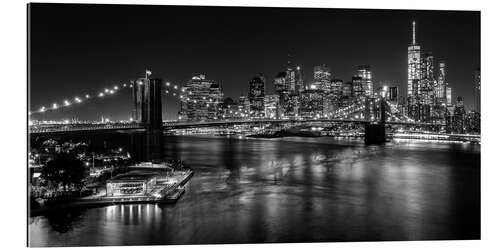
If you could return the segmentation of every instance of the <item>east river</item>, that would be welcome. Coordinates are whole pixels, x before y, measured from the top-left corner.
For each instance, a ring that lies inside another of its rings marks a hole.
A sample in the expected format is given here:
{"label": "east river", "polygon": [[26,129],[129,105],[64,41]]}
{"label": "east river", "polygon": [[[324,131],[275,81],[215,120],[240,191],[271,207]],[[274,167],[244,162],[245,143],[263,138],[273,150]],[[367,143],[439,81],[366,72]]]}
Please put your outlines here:
{"label": "east river", "polygon": [[471,144],[405,141],[395,141],[383,146],[365,146],[362,141],[328,138],[297,138],[255,139],[208,136],[165,136],[162,142],[161,152],[165,157],[182,159],[194,169],[195,174],[187,186],[186,192],[176,204],[170,205],[139,204],[111,206],[87,209],[74,209],[29,218],[29,242],[31,246],[74,246],[233,243],[298,242],[404,240],[473,239],[480,238],[480,146]]}

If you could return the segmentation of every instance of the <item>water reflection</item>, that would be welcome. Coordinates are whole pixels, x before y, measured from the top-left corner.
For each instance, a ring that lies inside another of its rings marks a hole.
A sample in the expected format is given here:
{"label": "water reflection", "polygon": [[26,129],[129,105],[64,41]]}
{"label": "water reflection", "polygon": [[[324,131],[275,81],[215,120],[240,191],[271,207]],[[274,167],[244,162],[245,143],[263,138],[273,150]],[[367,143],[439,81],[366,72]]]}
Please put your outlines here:
{"label": "water reflection", "polygon": [[479,194],[480,178],[478,150],[474,148],[442,144],[438,145],[390,144],[383,146],[366,147],[361,143],[348,142],[348,146],[326,138],[308,138],[306,143],[297,138],[268,140],[209,137],[184,137],[166,136],[158,149],[145,150],[145,155],[176,157],[185,161],[193,167],[196,173],[188,185],[185,195],[174,205],[122,205],[84,210],[73,225],[74,229],[55,233],[50,222],[43,216],[33,218],[30,228],[32,245],[41,246],[70,245],[127,245],[150,244],[224,243],[384,240],[445,239],[471,239],[479,237]]}

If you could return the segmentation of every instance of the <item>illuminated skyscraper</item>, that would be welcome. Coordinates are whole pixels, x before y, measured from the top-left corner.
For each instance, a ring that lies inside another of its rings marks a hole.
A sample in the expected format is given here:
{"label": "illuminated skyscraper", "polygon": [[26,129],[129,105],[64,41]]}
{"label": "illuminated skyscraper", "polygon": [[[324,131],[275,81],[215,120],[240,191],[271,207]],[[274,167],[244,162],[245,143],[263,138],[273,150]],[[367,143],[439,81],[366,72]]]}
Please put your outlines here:
{"label": "illuminated skyscraper", "polygon": [[416,94],[416,90],[414,90],[414,80],[421,80],[421,51],[420,47],[416,42],[416,23],[414,20],[412,23],[412,43],[408,47],[408,98]]}
{"label": "illuminated skyscraper", "polygon": [[368,65],[359,65],[357,71],[357,76],[362,78],[361,79],[361,83],[366,96],[371,97],[373,96],[373,89],[372,76],[371,67]]}
{"label": "illuminated skyscraper", "polygon": [[354,98],[359,99],[364,98],[366,93],[363,85],[363,78],[359,76],[353,76],[352,78],[353,94]]}
{"label": "illuminated skyscraper", "polygon": [[301,96],[300,105],[300,116],[306,118],[322,118],[324,110],[324,99],[323,101],[324,94],[321,90],[315,89],[308,89],[303,92]]}
{"label": "illuminated skyscraper", "polygon": [[303,90],[304,89],[303,82],[303,78],[300,66],[292,67],[290,62],[289,60],[285,73],[286,73],[285,80],[285,87],[288,91],[293,92],[299,92]]}
{"label": "illuminated skyscraper", "polygon": [[456,102],[453,115],[452,122],[453,131],[456,133],[460,133],[460,134],[464,133],[465,122],[465,118],[466,112],[465,113],[463,98],[459,95],[456,100]]}
{"label": "illuminated skyscraper", "polygon": [[277,114],[278,108],[279,96],[275,94],[271,94],[273,95],[266,95],[264,100],[265,114],[265,118],[269,118],[274,119],[278,117],[278,112]]}
{"label": "illuminated skyscraper", "polygon": [[264,76],[261,74],[257,76],[256,76],[250,81],[249,86],[249,90],[248,97],[250,104],[250,113],[252,117],[256,117],[263,118],[264,116],[264,108],[265,86],[265,80]]}
{"label": "illuminated skyscraper", "polygon": [[328,85],[331,80],[331,73],[329,67],[328,67],[324,64],[320,66],[314,66],[313,71],[313,81],[309,87],[311,89],[321,89]]}
{"label": "illuminated skyscraper", "polygon": [[451,87],[447,86],[445,87],[446,93],[446,104],[447,106],[451,106],[452,104],[452,91]]}
{"label": "illuminated skyscraper", "polygon": [[445,68],[446,66],[444,61],[440,61],[439,64],[439,68],[437,81],[436,92],[436,96],[441,102],[445,102],[443,101],[446,100],[446,72]]}
{"label": "illuminated skyscraper", "polygon": [[426,52],[423,57],[422,64],[422,74],[421,78],[424,79],[428,79],[428,80],[433,82],[435,80],[434,69],[434,57],[431,52]]}
{"label": "illuminated skyscraper", "polygon": [[201,74],[193,77],[183,86],[184,95],[181,99],[181,109],[179,113],[179,118],[182,120],[194,121],[218,119],[222,112],[219,112],[220,105],[223,101],[222,87],[213,80],[206,79],[205,75]]}
{"label": "illuminated skyscraper", "polygon": [[388,100],[394,104],[398,104],[398,99],[399,91],[397,86],[392,86],[390,87],[389,87],[387,96]]}

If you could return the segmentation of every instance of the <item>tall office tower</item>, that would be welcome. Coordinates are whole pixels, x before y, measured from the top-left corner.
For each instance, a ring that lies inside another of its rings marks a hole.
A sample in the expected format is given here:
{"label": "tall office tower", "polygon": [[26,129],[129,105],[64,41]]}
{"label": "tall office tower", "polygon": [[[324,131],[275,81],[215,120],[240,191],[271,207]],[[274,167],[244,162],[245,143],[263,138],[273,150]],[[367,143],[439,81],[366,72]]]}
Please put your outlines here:
{"label": "tall office tower", "polygon": [[475,70],[473,79],[474,87],[474,92],[475,106],[475,110],[480,113],[481,113],[481,84],[480,73],[480,69],[476,69],[478,70]]}
{"label": "tall office tower", "polygon": [[270,95],[265,95],[264,103],[265,113],[265,118],[267,118],[274,119],[278,117],[278,109],[279,96],[276,94],[272,94]]}
{"label": "tall office tower", "polygon": [[331,82],[331,90],[335,97],[339,99],[342,94],[342,90],[343,80],[339,79],[333,79]]}
{"label": "tall office tower", "polygon": [[250,104],[250,115],[253,117],[259,118],[263,118],[264,116],[264,108],[265,86],[265,79],[262,73],[257,76],[253,77],[249,84],[249,90],[248,97]]}
{"label": "tall office tower", "polygon": [[465,132],[470,133],[480,133],[480,113],[476,111],[471,111],[467,113],[465,117]]}
{"label": "tall office tower", "polygon": [[464,133],[465,117],[466,113],[464,107],[463,98],[459,95],[456,100],[456,102],[453,115],[452,122],[453,131],[456,133]]}
{"label": "tall office tower", "polygon": [[331,79],[331,73],[329,67],[328,67],[324,64],[320,66],[314,66],[313,71],[313,81],[309,87],[311,89],[322,89],[325,87],[324,86],[328,85]]}
{"label": "tall office tower", "polygon": [[209,87],[209,93],[208,100],[204,100],[206,101],[206,105],[208,109],[208,115],[209,119],[217,119],[222,118],[222,107],[221,107],[224,100],[224,95],[222,89],[222,85],[219,83],[215,83],[214,81]]}
{"label": "tall office tower", "polygon": [[448,86],[445,87],[446,99],[446,106],[451,106],[452,104],[452,88]]}
{"label": "tall office tower", "polygon": [[436,91],[436,96],[443,104],[446,99],[446,68],[445,70],[446,65],[444,61],[440,61],[439,63],[439,67],[437,80]]}
{"label": "tall office tower", "polygon": [[284,117],[285,103],[286,105],[285,100],[289,94],[289,91],[287,91],[286,84],[286,76],[287,76],[286,72],[280,72],[275,76],[274,81],[274,86],[275,94],[277,94],[279,98],[278,102],[277,113],[277,117],[279,118]]}
{"label": "tall office tower", "polygon": [[303,92],[301,96],[300,105],[300,116],[304,118],[323,118],[324,103],[323,96],[324,96],[322,91],[317,89],[308,89]]}
{"label": "tall office tower", "polygon": [[299,66],[295,67],[295,91],[302,92],[304,89],[304,80],[301,68],[302,67]]}
{"label": "tall office tower", "polygon": [[179,117],[181,120],[196,121],[201,121],[205,120],[218,119],[222,112],[218,112],[220,105],[223,101],[222,87],[213,80],[208,80],[205,75],[201,74],[200,75],[192,77],[183,87],[185,95],[181,100],[181,109],[179,113]]}
{"label": "tall office tower", "polygon": [[135,120],[144,124],[146,128],[151,129],[160,129],[162,126],[162,111],[161,107],[162,85],[162,80],[155,78],[149,78],[151,72],[147,70],[146,77],[137,79],[133,85],[133,96],[134,104],[133,117]]}
{"label": "tall office tower", "polygon": [[287,76],[286,72],[280,72],[275,76],[274,80],[273,85],[274,83],[274,92],[278,94],[287,90],[286,85],[286,76]]}
{"label": "tall office tower", "polygon": [[248,117],[250,113],[250,103],[247,95],[245,95],[241,94],[238,100],[238,110],[247,116],[244,117]]}
{"label": "tall office tower", "polygon": [[[436,104],[438,103],[435,97],[435,92],[436,82],[434,74],[434,59],[433,55],[429,51],[423,55],[421,69],[421,80],[419,81],[417,93],[418,98],[417,98],[419,109],[420,114],[418,116],[420,121],[429,122],[431,119],[431,117],[436,117],[437,112],[435,112]],[[439,108],[441,106],[437,106]]]}
{"label": "tall office tower", "polygon": [[387,97],[388,101],[392,102],[394,104],[398,104],[399,92],[399,91],[397,86],[390,86],[388,89],[388,93]]}
{"label": "tall office tower", "polygon": [[362,85],[365,92],[365,95],[369,97],[373,97],[373,89],[372,76],[371,67],[368,65],[359,65],[357,71],[357,76],[362,78]]}
{"label": "tall office tower", "polygon": [[354,98],[358,100],[360,100],[364,97],[366,97],[366,92],[364,88],[363,87],[363,78],[359,76],[353,76],[352,78],[353,94]]}
{"label": "tall office tower", "polygon": [[434,57],[431,52],[426,52],[423,57],[422,64],[422,79],[427,79],[431,81],[434,81],[435,79],[434,68]]}
{"label": "tall office tower", "polygon": [[342,85],[342,89],[340,101],[340,107],[345,107],[351,105],[353,100],[353,83],[351,82],[343,82]]}
{"label": "tall office tower", "polygon": [[303,81],[303,77],[300,66],[292,67],[289,61],[285,72],[286,76],[285,77],[285,87],[288,91],[293,92],[299,92],[303,90],[304,88]]}
{"label": "tall office tower", "polygon": [[286,73],[285,80],[285,89],[291,92],[296,91],[295,89],[296,85],[296,73],[294,69],[291,66],[289,60],[285,73]]}
{"label": "tall office tower", "polygon": [[341,103],[342,93],[342,89],[343,81],[340,79],[333,79],[331,82],[331,92],[329,96],[326,98],[331,99],[333,112],[337,110],[338,108],[342,106]]}
{"label": "tall office tower", "polygon": [[416,43],[416,23],[414,20],[412,23],[412,43],[408,47],[408,97],[411,97],[416,94],[414,87],[415,80],[419,81],[421,78],[421,50],[420,46]]}

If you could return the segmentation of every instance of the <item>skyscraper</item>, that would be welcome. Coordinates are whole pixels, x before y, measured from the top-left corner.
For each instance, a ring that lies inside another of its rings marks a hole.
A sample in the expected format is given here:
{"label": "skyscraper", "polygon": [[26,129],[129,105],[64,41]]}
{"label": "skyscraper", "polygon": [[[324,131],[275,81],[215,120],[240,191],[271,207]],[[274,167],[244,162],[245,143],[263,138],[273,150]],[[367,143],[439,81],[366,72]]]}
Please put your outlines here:
{"label": "skyscraper", "polygon": [[353,76],[352,78],[353,94],[354,98],[359,99],[361,99],[366,96],[366,92],[363,86],[363,78],[359,76]]}
{"label": "skyscraper", "polygon": [[431,52],[426,52],[423,57],[422,64],[422,79],[428,79],[429,81],[433,81],[435,80],[434,69],[434,57]]}
{"label": "skyscraper", "polygon": [[451,106],[452,104],[452,88],[448,86],[445,87],[446,95],[446,104],[447,106]]}
{"label": "skyscraper", "polygon": [[285,73],[286,73],[285,80],[285,87],[288,91],[293,92],[298,92],[302,91],[304,87],[303,84],[303,78],[300,66],[292,67],[290,62],[288,62]]}
{"label": "skyscraper", "polygon": [[329,67],[328,67],[324,64],[319,66],[314,66],[313,71],[313,81],[309,87],[311,89],[321,89],[328,85],[331,80],[331,73]]}
{"label": "skyscraper", "polygon": [[278,112],[277,114],[278,109],[277,108],[278,106],[279,96],[275,94],[271,94],[273,95],[266,95],[264,101],[265,113],[265,117],[268,118],[274,119],[278,117]]}
{"label": "skyscraper", "polygon": [[437,81],[436,92],[436,97],[441,100],[440,101],[444,103],[446,99],[446,68],[445,70],[446,65],[444,61],[440,61],[439,64],[439,68]]}
{"label": "skyscraper", "polygon": [[453,130],[456,133],[460,133],[460,134],[464,133],[465,122],[465,118],[466,112],[465,113],[463,98],[459,95],[456,100],[456,102],[452,120],[452,124]]}
{"label": "skyscraper", "polygon": [[371,97],[373,96],[373,89],[372,76],[371,67],[368,65],[359,65],[357,71],[357,76],[362,78],[361,79],[361,83],[364,90],[366,96]]}
{"label": "skyscraper", "polygon": [[250,104],[250,113],[252,117],[254,117],[263,118],[265,113],[264,105],[265,89],[265,79],[262,73],[257,76],[253,77],[249,84],[249,90],[248,97]]}
{"label": "skyscraper", "polygon": [[390,86],[388,89],[388,96],[387,94],[388,101],[392,102],[394,104],[398,104],[398,99],[399,91],[397,86]]}
{"label": "skyscraper", "polygon": [[219,118],[219,114],[223,114],[219,110],[220,105],[223,101],[223,95],[221,86],[213,80],[208,80],[204,74],[192,77],[183,87],[183,95],[181,99],[181,109],[179,113],[179,117],[181,120],[196,121],[210,120]]}
{"label": "skyscraper", "polygon": [[421,50],[419,46],[416,41],[416,23],[414,20],[412,23],[412,43],[408,47],[408,98],[416,94],[414,88],[414,80],[421,80]]}

